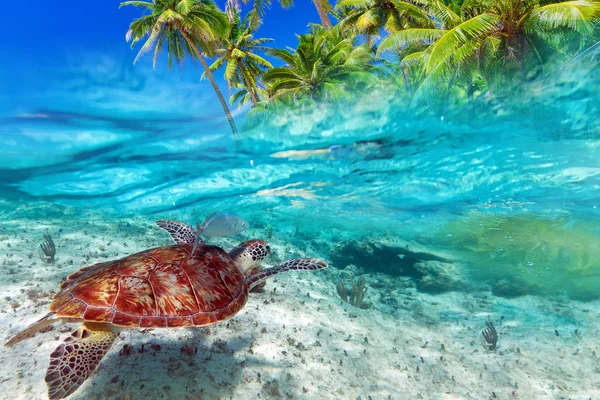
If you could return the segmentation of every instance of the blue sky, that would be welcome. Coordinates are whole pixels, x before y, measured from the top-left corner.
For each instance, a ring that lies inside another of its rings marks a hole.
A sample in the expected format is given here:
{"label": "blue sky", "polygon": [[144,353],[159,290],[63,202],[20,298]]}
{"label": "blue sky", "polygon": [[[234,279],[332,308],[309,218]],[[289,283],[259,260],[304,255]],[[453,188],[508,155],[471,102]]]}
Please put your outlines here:
{"label": "blue sky", "polygon": [[[24,1],[4,2],[2,17],[2,42],[17,45],[22,49],[41,50],[46,46],[51,48],[69,46],[75,49],[103,46],[116,49],[127,48],[124,38],[129,23],[135,18],[141,16],[141,10],[131,7],[118,8],[120,1],[60,0],[32,0]],[[318,15],[312,2],[308,0],[299,0],[294,8],[283,9],[276,1],[267,12],[264,22],[257,35],[275,38],[274,46],[296,45],[295,34],[304,32],[309,22],[319,22]],[[216,2],[222,7],[225,1],[220,0]]]}
{"label": "blue sky", "polygon": [[[192,96],[198,84],[198,92],[208,99],[203,103],[210,108],[214,103],[214,93],[209,93],[207,81],[198,82],[201,71],[188,61],[181,72],[176,68],[169,73],[164,65],[152,72],[150,55],[144,58],[133,67],[132,63],[136,53],[124,40],[130,21],[142,15],[142,10],[132,7],[118,8],[120,1],[62,0],[5,1],[0,19],[0,115],[11,115],[53,109],[87,112],[116,112],[125,110],[144,111],[142,101],[160,93],[158,105],[161,98],[172,98],[180,93]],[[276,1],[269,10],[256,36],[275,38],[272,47],[296,46],[297,41],[295,34],[306,32],[309,23],[319,21],[314,5],[308,0],[299,0],[295,7],[284,10]],[[223,71],[216,74],[224,91],[228,91],[222,79]],[[150,104],[146,111],[154,112],[156,104]],[[219,6],[223,6],[224,0],[218,0]]]}

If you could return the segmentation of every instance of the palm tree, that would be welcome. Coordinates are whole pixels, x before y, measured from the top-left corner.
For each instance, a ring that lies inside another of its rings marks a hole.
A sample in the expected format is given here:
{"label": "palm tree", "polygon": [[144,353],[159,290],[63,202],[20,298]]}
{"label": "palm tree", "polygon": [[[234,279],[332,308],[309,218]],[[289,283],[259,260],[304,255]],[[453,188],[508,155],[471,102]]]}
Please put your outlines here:
{"label": "palm tree", "polygon": [[127,35],[127,41],[131,41],[133,48],[137,42],[147,37],[135,59],[134,64],[146,53],[152,50],[154,54],[153,59],[153,65],[155,69],[158,56],[162,49],[166,47],[168,56],[168,65],[171,69],[174,60],[178,65],[187,54],[199,60],[211,84],[217,95],[228,120],[233,134],[237,138],[237,129],[231,113],[223,96],[205,59],[203,52],[213,52],[217,42],[227,29],[228,25],[226,17],[211,0],[154,0],[150,1],[126,1],[121,3],[120,7],[131,5],[147,10],[150,14],[140,17],[131,23]]}
{"label": "palm tree", "polygon": [[[257,104],[260,100],[259,95],[258,81],[265,70],[272,67],[271,63],[255,53],[268,49],[262,45],[274,39],[264,38],[253,39],[254,26],[251,22],[254,17],[252,11],[241,21],[238,11],[233,11],[230,25],[227,34],[222,38],[222,42],[220,46],[216,51],[217,59],[209,68],[214,71],[226,65],[224,77],[227,82],[230,89],[234,88],[245,92],[243,96],[248,95],[253,106]],[[242,94],[233,98],[238,99]]]}
{"label": "palm tree", "polygon": [[592,20],[600,13],[600,3],[596,0],[581,0],[558,2],[549,0],[542,2],[534,0],[489,0],[454,2],[449,7],[443,6],[439,0],[419,0],[420,6],[428,12],[438,23],[438,27],[427,29],[408,29],[389,36],[379,44],[378,55],[390,49],[402,49],[420,44],[421,48],[404,57],[401,64],[410,67],[416,67],[420,74],[421,83],[416,95],[441,84],[448,89],[446,83],[457,78],[465,78],[468,84],[477,69],[482,73],[490,72],[494,68],[481,68],[502,64],[505,73],[507,66],[526,72],[525,63],[531,54],[539,66],[543,64],[543,46],[552,47],[554,41],[568,31],[585,35],[593,32]]}
{"label": "palm tree", "polygon": [[340,0],[336,5],[336,9],[342,12],[343,17],[340,23],[344,28],[350,27],[365,35],[369,44],[378,36],[382,28],[389,33],[394,33],[408,28],[421,27],[434,28],[434,22],[423,8],[420,8],[411,1],[391,0]]}
{"label": "palm tree", "polygon": [[274,99],[288,99],[297,101],[305,97],[316,99],[334,99],[350,94],[351,89],[361,85],[369,85],[375,82],[375,76],[370,71],[370,63],[373,58],[370,48],[366,45],[354,46],[355,38],[343,36],[337,28],[327,31],[322,28],[315,26],[311,33],[298,36],[299,42],[298,48],[292,51],[281,49],[271,49],[267,53],[284,61],[286,66],[272,69],[264,73],[263,80]]}
{"label": "palm tree", "polygon": [[[331,6],[328,0],[312,0],[319,16],[322,26],[326,29],[332,29],[332,24],[328,14],[331,10]],[[261,17],[264,15],[266,8],[269,8],[271,4],[271,0],[254,0],[254,7],[253,11],[256,12],[256,17]],[[294,7],[294,0],[278,0],[280,4],[283,8]],[[239,9],[238,0],[227,0],[227,4],[232,3],[237,5],[232,5],[229,7],[235,7]],[[243,0],[245,4],[249,0]]]}
{"label": "palm tree", "polygon": [[234,104],[238,101],[240,105],[244,105],[250,103],[254,109],[255,107],[263,101],[263,99],[267,99],[271,97],[267,88],[262,88],[257,85],[256,92],[256,97],[260,101],[254,104],[254,95],[251,95],[247,88],[243,83],[239,82],[235,82],[231,87],[237,91],[232,93],[229,99],[230,104]]}

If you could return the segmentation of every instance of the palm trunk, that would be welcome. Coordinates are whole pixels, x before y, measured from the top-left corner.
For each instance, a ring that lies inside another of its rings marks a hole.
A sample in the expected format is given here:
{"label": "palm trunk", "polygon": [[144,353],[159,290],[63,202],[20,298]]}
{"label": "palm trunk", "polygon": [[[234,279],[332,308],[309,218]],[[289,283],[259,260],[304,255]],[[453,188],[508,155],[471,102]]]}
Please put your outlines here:
{"label": "palm trunk", "polygon": [[468,101],[470,105],[473,101],[474,97],[474,88],[473,83],[471,78],[470,77],[467,81],[467,91]]}
{"label": "palm trunk", "polygon": [[450,94],[450,89],[452,86],[456,77],[456,73],[457,72],[453,73],[447,84],[446,91],[444,95],[444,97],[441,110],[441,117],[444,117],[445,113],[446,113],[446,109]]}
{"label": "palm trunk", "polygon": [[195,44],[187,34],[184,29],[181,25],[177,24],[178,29],[188,44],[194,51],[200,62],[212,86],[218,97],[229,123],[235,139],[239,138],[238,137],[238,132],[234,121],[228,106],[217,84],[211,71],[202,54]]}
{"label": "palm trunk", "polygon": [[329,18],[328,13],[322,1],[323,0],[313,0],[314,3],[318,13],[321,20],[322,25],[327,29],[333,28]]}
{"label": "palm trunk", "polygon": [[410,87],[409,74],[408,67],[404,67],[403,69],[402,67],[402,72],[405,89],[407,93],[410,93]]}
{"label": "palm trunk", "polygon": [[470,119],[474,118],[474,117],[473,113],[475,104],[474,103],[474,87],[473,82],[471,76],[467,81],[467,99],[466,111],[468,114],[468,118]]}

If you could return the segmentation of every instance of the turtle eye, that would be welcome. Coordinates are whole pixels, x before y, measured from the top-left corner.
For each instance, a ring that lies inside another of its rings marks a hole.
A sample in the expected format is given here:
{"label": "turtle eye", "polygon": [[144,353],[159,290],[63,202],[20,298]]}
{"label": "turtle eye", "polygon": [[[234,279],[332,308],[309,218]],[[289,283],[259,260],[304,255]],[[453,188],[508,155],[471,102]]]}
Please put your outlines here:
{"label": "turtle eye", "polygon": [[267,245],[266,244],[265,248],[268,255],[271,251],[270,247],[271,246]]}

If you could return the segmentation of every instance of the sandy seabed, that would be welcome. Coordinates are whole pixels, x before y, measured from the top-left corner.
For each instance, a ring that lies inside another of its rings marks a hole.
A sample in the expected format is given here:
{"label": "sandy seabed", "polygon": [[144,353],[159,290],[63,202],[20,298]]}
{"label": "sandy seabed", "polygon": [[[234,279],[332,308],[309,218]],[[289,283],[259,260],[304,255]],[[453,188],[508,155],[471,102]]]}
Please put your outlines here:
{"label": "sandy seabed", "polygon": [[[246,307],[231,320],[203,328],[136,330],[124,331],[93,376],[69,400],[115,399],[513,399],[592,399],[600,397],[600,335],[598,327],[600,304],[527,297],[511,299],[495,297],[485,292],[469,293],[455,292],[435,295],[419,293],[405,278],[393,278],[379,274],[367,274],[366,310],[341,301],[335,284],[353,277],[357,268],[329,269],[313,273],[291,272],[270,279],[262,293],[251,293]],[[7,337],[44,315],[62,279],[81,267],[118,258],[152,247],[170,244],[168,236],[144,218],[126,219],[117,223],[73,217],[68,225],[62,220],[4,220],[0,228],[0,336]],[[49,355],[78,324],[58,323],[49,331],[0,351],[0,399],[23,400],[47,398],[44,377]],[[264,264],[271,267],[288,258],[322,256],[319,248],[297,249],[273,235],[273,256]],[[47,227],[52,234],[58,250],[54,264],[43,263],[37,251]],[[494,352],[483,348],[480,335],[489,317],[498,331],[498,347]],[[240,241],[259,236],[261,232],[250,230],[237,237],[213,241],[227,249]]]}

